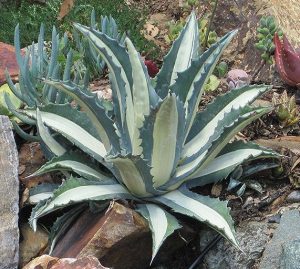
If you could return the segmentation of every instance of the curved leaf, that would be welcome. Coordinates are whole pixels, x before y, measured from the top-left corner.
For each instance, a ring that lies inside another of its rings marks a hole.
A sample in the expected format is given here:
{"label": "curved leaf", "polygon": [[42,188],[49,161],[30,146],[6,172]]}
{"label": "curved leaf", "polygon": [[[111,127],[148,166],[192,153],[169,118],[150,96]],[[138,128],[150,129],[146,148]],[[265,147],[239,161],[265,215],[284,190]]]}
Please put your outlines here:
{"label": "curved leaf", "polygon": [[[82,150],[90,155],[105,165],[104,158],[107,153],[103,143],[92,135],[82,127],[76,123],[65,117],[58,114],[57,115],[57,111],[53,112],[47,112],[47,108],[50,110],[48,106],[43,108],[40,108],[46,111],[41,111],[41,115],[43,123],[55,131],[59,133],[65,137],[71,142],[78,146]],[[22,110],[22,114],[23,113],[32,118],[36,118],[36,113],[32,110]],[[78,117],[82,114],[76,112],[73,108],[72,113],[74,117],[77,113]],[[53,107],[58,108],[58,105]]]}
{"label": "curved leaf", "polygon": [[82,179],[84,178],[75,178],[71,177],[71,178],[64,182],[62,186],[57,189],[54,194],[50,199],[43,203],[38,204],[33,210],[30,219],[30,223],[35,231],[36,229],[36,223],[39,218],[49,213],[66,206],[76,203],[87,201],[98,201],[110,199],[135,199],[126,189],[119,184],[115,184],[97,181],[98,182]]}
{"label": "curved leaf", "polygon": [[259,146],[253,143],[245,143],[241,141],[236,141],[229,144],[225,147],[223,152],[203,169],[193,175],[190,180],[188,180],[186,184],[189,188],[206,185],[206,184],[215,183],[227,177],[236,167],[242,163],[247,160],[252,160],[260,158],[277,158],[281,156],[273,151]]}
{"label": "curved leaf", "polygon": [[158,197],[155,197],[154,199],[171,208],[175,212],[189,216],[207,224],[221,234],[231,242],[234,246],[238,247],[238,245],[234,231],[232,218],[230,217],[229,210],[227,207],[227,202],[223,202],[218,199],[199,195],[190,191],[185,188],[181,188],[181,189],[173,191]]}
{"label": "curved leaf", "polygon": [[[134,113],[132,93],[132,70],[131,65],[127,64],[130,62],[128,54],[124,46],[120,45],[117,41],[110,38],[104,34],[95,30],[96,29],[91,28],[75,23],[74,25],[76,29],[86,36],[95,50],[100,54],[107,64],[110,71],[110,77],[112,84],[113,95],[114,109],[119,128],[119,132],[123,132],[123,128],[125,132],[120,134],[126,139],[129,131],[129,136],[132,142],[133,135],[134,117]],[[127,151],[131,153],[131,148]]]}
{"label": "curved leaf", "polygon": [[176,97],[174,93],[166,97],[162,102],[160,102],[158,107],[151,110],[150,116],[146,118],[144,126],[141,130],[141,134],[143,150],[143,153],[146,159],[148,159],[151,167],[151,174],[153,175],[154,187],[158,187],[166,183],[169,179],[174,170],[178,160],[180,157],[180,153],[182,148],[183,138],[184,113],[183,104]]}
{"label": "curved leaf", "polygon": [[40,137],[48,148],[52,150],[50,151],[57,156],[59,156],[63,155],[66,151],[66,149],[53,138],[47,129],[44,125],[42,121],[41,115],[39,110],[38,107],[36,113],[37,125]]}
{"label": "curved leaf", "polygon": [[162,99],[166,97],[168,93],[170,85],[174,84],[179,72],[183,72],[190,66],[192,59],[198,56],[199,43],[198,28],[198,24],[195,13],[193,10],[184,28],[181,32],[179,36],[174,42],[168,54],[165,56],[162,68],[161,69],[157,76],[157,81],[155,89],[157,93]]}
{"label": "curved leaf", "polygon": [[207,107],[204,111],[197,114],[194,121],[191,129],[187,138],[187,142],[182,153],[182,158],[190,156],[195,152],[196,147],[199,149],[205,145],[217,126],[219,121],[223,119],[226,113],[230,112],[233,109],[237,109],[245,107],[251,103],[259,96],[271,89],[270,86],[262,85],[253,85],[251,86],[244,86],[244,87],[232,90],[224,95],[216,97],[216,99],[210,104]]}
{"label": "curved leaf", "polygon": [[153,242],[152,251],[152,255],[151,264],[159,249],[163,243],[165,239],[173,233],[177,229],[182,227],[178,222],[176,218],[158,206],[153,204],[138,204],[138,212],[143,215],[143,217],[147,219],[149,225],[152,232],[152,238]]}
{"label": "curved leaf", "polygon": [[258,118],[272,109],[268,108],[257,108],[247,107],[245,108],[233,109],[232,111],[226,114],[223,120],[218,122],[218,128],[216,128],[214,132],[208,140],[205,136],[206,144],[202,148],[198,149],[198,152],[191,157],[186,159],[184,163],[180,164],[177,168],[173,178],[164,186],[170,189],[174,189],[180,186],[180,184],[187,180],[207,166],[219,153],[223,149],[233,136],[245,127],[254,120]]}
{"label": "curved leaf", "polygon": [[153,178],[150,172],[150,168],[140,156],[126,155],[128,156],[118,156],[112,157],[107,159],[107,162],[113,163],[114,167],[116,168],[115,175],[119,180],[119,181],[123,183],[132,194],[138,197],[149,197],[163,193],[155,189],[153,185]]}
{"label": "curved leaf", "polygon": [[96,95],[88,91],[84,91],[77,86],[70,83],[66,83],[59,81],[50,81],[46,80],[45,83],[52,86],[61,91],[67,94],[73,98],[84,110],[97,131],[99,137],[104,144],[107,152],[113,146],[115,150],[119,150],[119,138],[116,133],[112,120],[107,116],[105,109],[102,105],[100,100],[98,99]]}
{"label": "curved leaf", "polygon": [[31,177],[54,171],[72,171],[85,178],[89,180],[99,181],[104,180],[110,180],[113,178],[107,175],[106,175],[94,165],[92,164],[90,159],[86,158],[81,154],[74,152],[68,152],[61,156],[55,157],[51,160],[45,164],[30,176]]}

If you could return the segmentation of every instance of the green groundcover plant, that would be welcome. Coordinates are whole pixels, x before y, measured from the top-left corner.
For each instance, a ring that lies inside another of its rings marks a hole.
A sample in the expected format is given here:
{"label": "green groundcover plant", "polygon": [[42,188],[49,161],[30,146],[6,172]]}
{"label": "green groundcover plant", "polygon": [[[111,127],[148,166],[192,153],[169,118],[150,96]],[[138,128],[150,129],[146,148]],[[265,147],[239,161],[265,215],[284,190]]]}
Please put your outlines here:
{"label": "green groundcover plant", "polygon": [[[180,213],[207,224],[221,234],[234,245],[238,247],[232,220],[226,201],[197,194],[190,189],[225,179],[238,166],[245,161],[260,158],[274,158],[279,157],[275,152],[252,143],[232,141],[233,136],[254,120],[272,109],[268,107],[255,107],[250,105],[256,98],[271,88],[264,85],[245,86],[231,91],[222,96],[218,96],[204,111],[198,113],[198,105],[206,83],[223,51],[235,34],[235,31],[228,33],[206,51],[199,55],[198,23],[193,12],[182,31],[165,58],[161,69],[154,80],[150,79],[143,61],[129,38],[125,38],[125,46],[94,29],[75,23],[75,28],[88,39],[90,43],[108,65],[113,96],[113,110],[107,112],[102,103],[87,87],[67,80],[60,81],[47,79],[43,82],[76,100],[76,106],[69,104],[50,104],[18,111],[36,121],[41,139],[56,156],[37,171],[34,175],[57,170],[71,175],[48,198],[38,203],[31,213],[30,224],[36,229],[37,220],[47,214],[67,206],[92,201],[103,201],[113,199],[125,199],[134,201],[135,209],[147,219],[152,232],[153,242],[152,261],[167,237],[180,227],[179,221],[171,212]],[[50,134],[49,129],[60,135],[74,146],[70,148]]]}

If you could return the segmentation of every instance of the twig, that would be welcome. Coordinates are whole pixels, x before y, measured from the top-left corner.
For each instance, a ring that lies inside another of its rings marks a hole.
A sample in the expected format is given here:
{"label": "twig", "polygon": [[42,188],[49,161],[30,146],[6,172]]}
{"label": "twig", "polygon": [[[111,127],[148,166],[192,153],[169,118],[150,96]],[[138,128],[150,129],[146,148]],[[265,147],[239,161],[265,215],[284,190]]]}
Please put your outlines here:
{"label": "twig", "polygon": [[218,0],[216,0],[215,3],[211,16],[210,21],[209,19],[209,24],[207,29],[204,42],[203,46],[204,50],[207,46],[208,37],[209,35],[212,23],[216,10],[218,4]]}
{"label": "twig", "polygon": [[266,63],[266,62],[267,61],[263,60],[258,68],[255,72],[252,77],[252,80],[254,83],[257,76],[263,67]]}
{"label": "twig", "polygon": [[189,268],[189,269],[193,269],[197,267],[195,266],[198,266],[208,251],[214,247],[220,240],[222,237],[219,233],[205,248],[201,253],[199,256]]}

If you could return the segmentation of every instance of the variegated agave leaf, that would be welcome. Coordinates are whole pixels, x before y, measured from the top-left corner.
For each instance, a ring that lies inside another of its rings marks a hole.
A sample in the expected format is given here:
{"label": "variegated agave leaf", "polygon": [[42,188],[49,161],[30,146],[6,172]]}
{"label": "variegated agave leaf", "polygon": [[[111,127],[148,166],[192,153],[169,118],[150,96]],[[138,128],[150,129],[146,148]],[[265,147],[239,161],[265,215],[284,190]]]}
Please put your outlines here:
{"label": "variegated agave leaf", "polygon": [[[193,187],[213,183],[224,179],[239,165],[246,161],[261,158],[278,158],[279,155],[268,149],[260,147],[252,143],[230,142],[234,135],[254,120],[270,111],[270,107],[254,107],[250,105],[256,98],[271,88],[264,85],[253,85],[236,89],[216,98],[204,111],[198,113],[197,109],[203,90],[204,85],[224,50],[234,35],[234,31],[227,34],[205,52],[199,56],[197,21],[193,12],[185,27],[167,55],[154,84],[149,77],[146,68],[130,39],[126,36],[124,46],[95,29],[77,24],[74,25],[87,39],[94,52],[101,56],[107,64],[113,93],[113,109],[109,115],[101,102],[84,88],[71,82],[47,80],[46,84],[69,96],[79,104],[82,112],[68,106],[49,105],[40,107],[38,111],[29,109],[18,112],[37,121],[39,131],[46,145],[54,148],[57,156],[43,166],[36,174],[57,170],[66,171],[81,176],[81,178],[72,177],[56,190],[52,197],[36,206],[32,213],[31,222],[35,228],[37,219],[46,214],[70,204],[93,200],[100,201],[108,199],[132,199],[137,203],[137,210],[148,220],[153,239],[152,261],[164,240],[180,226],[178,221],[167,209],[196,219],[208,225],[219,232],[234,245],[238,246],[227,203],[216,199],[199,195],[189,190]],[[65,152],[51,135],[47,128],[59,133],[80,149],[73,152]],[[78,152],[86,153],[89,157],[78,156]],[[110,173],[99,170],[103,165]],[[94,163],[89,162],[90,158],[95,159]]]}

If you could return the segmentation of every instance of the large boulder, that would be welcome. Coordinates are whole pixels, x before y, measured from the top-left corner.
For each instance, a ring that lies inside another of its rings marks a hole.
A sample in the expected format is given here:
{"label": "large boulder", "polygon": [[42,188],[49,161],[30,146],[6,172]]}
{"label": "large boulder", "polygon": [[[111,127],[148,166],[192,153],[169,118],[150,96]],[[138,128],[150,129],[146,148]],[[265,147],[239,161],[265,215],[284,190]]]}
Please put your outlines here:
{"label": "large boulder", "polygon": [[[280,224],[274,233],[272,240],[268,244],[265,249],[259,269],[270,269],[268,268],[277,269],[298,269],[299,263],[297,264],[300,260],[299,256],[293,257],[293,261],[288,257],[295,255],[299,255],[299,251],[294,248],[297,246],[299,246],[300,234],[299,234],[300,220],[299,210],[291,210],[284,212],[281,218]],[[294,264],[294,266],[290,265]]]}
{"label": "large boulder", "polygon": [[[90,255],[97,257],[104,266],[111,267],[115,269],[141,269],[148,268],[151,260],[152,244],[151,233],[149,229],[148,224],[143,217],[142,217],[132,209],[114,201],[107,211],[101,214],[96,214],[88,211],[84,212],[60,241],[55,248],[52,255],[58,257],[72,257],[76,258],[83,257]],[[156,263],[165,262],[166,258],[169,258],[174,251],[186,246],[186,242],[190,241],[197,234],[190,228],[186,225],[182,225],[185,227],[176,232],[168,238],[160,250],[158,256],[155,260]]]}
{"label": "large boulder", "polygon": [[1,181],[0,195],[0,269],[12,269],[18,267],[19,253],[19,234],[18,223],[19,201],[19,191],[18,168],[18,154],[12,131],[12,126],[7,116],[0,116],[0,183]]}

